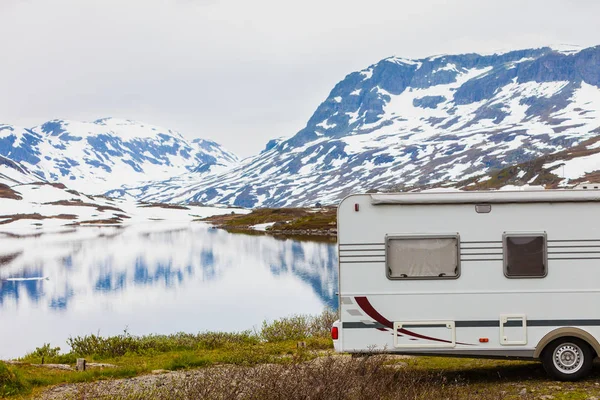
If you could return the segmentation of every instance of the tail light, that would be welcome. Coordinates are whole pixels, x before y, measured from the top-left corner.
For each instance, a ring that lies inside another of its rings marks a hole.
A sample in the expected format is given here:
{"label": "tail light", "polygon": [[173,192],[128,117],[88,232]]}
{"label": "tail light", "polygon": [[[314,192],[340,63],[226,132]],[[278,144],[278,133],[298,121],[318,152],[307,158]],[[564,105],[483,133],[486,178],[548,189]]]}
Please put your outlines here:
{"label": "tail light", "polygon": [[338,326],[333,326],[331,330],[331,336],[333,340],[338,340],[339,336]]}

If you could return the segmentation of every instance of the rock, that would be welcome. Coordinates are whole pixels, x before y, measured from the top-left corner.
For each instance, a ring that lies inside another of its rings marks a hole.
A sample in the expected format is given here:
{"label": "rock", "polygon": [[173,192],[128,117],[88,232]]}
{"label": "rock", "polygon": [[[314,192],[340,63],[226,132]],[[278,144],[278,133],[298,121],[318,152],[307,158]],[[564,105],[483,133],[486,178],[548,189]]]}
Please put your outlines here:
{"label": "rock", "polygon": [[526,388],[522,388],[519,393],[519,395],[524,396],[527,394],[527,390]]}
{"label": "rock", "polygon": [[32,366],[46,368],[50,369],[67,370],[72,371],[73,369],[70,365],[64,364],[31,364]]}
{"label": "rock", "polygon": [[539,399],[544,400],[551,400],[555,398],[554,396],[550,395],[543,395],[539,397]]}
{"label": "rock", "polygon": [[151,373],[155,375],[163,374],[171,372],[170,371],[163,369],[155,369],[157,370],[152,370]]}
{"label": "rock", "polygon": [[105,363],[86,363],[86,368],[102,368],[100,369],[107,368],[117,368],[117,365]]}
{"label": "rock", "polygon": [[78,358],[77,361],[76,366],[76,370],[79,371],[85,371],[86,369],[86,360],[83,358]]}

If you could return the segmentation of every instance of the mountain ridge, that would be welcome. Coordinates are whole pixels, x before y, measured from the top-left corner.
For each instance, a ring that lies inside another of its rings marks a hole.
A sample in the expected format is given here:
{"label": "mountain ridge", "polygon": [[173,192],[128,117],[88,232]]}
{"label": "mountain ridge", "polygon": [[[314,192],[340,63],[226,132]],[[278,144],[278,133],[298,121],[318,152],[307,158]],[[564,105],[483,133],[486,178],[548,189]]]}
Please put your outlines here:
{"label": "mountain ridge", "polygon": [[547,154],[565,150],[597,135],[600,125],[600,46],[584,49],[557,51],[547,47],[483,56],[475,54],[445,55],[414,60],[397,57],[388,57],[362,70],[350,73],[336,85],[308,120],[306,127],[290,138],[270,142],[261,153],[246,160],[224,173],[194,181],[166,181],[137,188],[140,198],[155,201],[222,203],[247,207],[308,205],[316,202],[332,203],[352,192],[399,185],[414,186],[450,181],[457,182]]}
{"label": "mountain ridge", "polygon": [[112,118],[102,118],[89,123],[69,120],[53,120],[32,128],[25,128],[9,125],[0,125],[0,155],[20,163],[44,180],[63,183],[74,189],[91,194],[99,194],[126,184],[140,184],[151,179],[164,179],[186,173],[192,173],[198,176],[228,167],[238,162],[238,157],[223,148],[215,142],[203,139],[186,140],[179,132],[135,121]]}
{"label": "mountain ridge", "polygon": [[[261,152],[241,161],[215,143],[199,139],[188,141],[177,132],[129,120],[102,119],[89,123],[55,120],[31,129],[0,125],[0,154],[20,163],[33,173],[49,181],[58,181],[83,192],[91,187],[113,196],[155,202],[222,204],[245,207],[277,207],[335,203],[351,192],[402,187],[428,187],[461,183],[551,154],[566,151],[600,135],[600,47],[576,48],[564,46],[558,49],[546,47],[486,55],[475,54],[440,55],[413,60],[395,56],[385,58],[361,70],[347,74],[318,106],[303,128],[292,137],[269,140]],[[585,168],[597,168],[593,162]]]}

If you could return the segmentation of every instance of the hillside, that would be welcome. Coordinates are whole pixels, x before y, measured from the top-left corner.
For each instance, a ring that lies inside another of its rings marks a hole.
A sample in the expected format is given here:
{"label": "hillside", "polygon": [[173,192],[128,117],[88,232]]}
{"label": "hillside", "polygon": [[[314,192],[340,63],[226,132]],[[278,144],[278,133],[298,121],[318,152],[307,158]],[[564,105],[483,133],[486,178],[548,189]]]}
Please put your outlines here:
{"label": "hillside", "polygon": [[166,179],[183,174],[195,176],[197,180],[204,175],[218,172],[237,162],[237,157],[214,142],[201,139],[189,141],[175,131],[134,121],[108,118],[90,122],[55,120],[30,129],[0,124],[0,155],[18,163],[41,179],[51,182],[65,184],[70,188],[89,194],[101,194],[124,185],[140,184],[145,181]]}
{"label": "hillside", "polygon": [[[113,199],[102,196],[91,196],[68,188],[60,183],[52,183],[41,181],[38,176],[27,170],[23,165],[0,156],[0,236],[37,236],[44,233],[73,233],[78,226],[106,226],[120,229],[134,223],[154,221],[166,221],[170,223],[187,223],[197,219],[219,214],[244,213],[249,211],[220,207],[173,206],[140,202],[122,199]],[[13,254],[14,248],[0,249],[0,260]],[[106,232],[97,230],[89,231],[91,235],[101,235]]]}
{"label": "hillside", "polygon": [[438,56],[415,60],[391,57],[347,76],[333,88],[330,94],[309,119],[306,127],[287,140],[270,141],[261,153],[222,173],[155,182],[127,192],[149,201],[220,203],[248,207],[277,207],[335,203],[351,192],[398,187],[431,186],[463,181],[492,171],[535,160],[544,155],[564,151],[598,135],[600,130],[600,46],[586,49],[563,49],[541,48],[490,55],[467,54]]}
{"label": "hillside", "polygon": [[[530,161],[522,163],[499,170],[486,175],[473,178],[455,184],[452,186],[466,190],[477,190],[500,189],[509,186],[524,186],[528,185],[541,186],[550,189],[573,187],[584,187],[591,188],[598,187],[600,182],[600,136],[585,141],[578,145],[563,151],[542,156]],[[591,182],[597,185],[586,185]]]}
{"label": "hillside", "polygon": [[261,153],[241,161],[214,142],[201,139],[187,140],[177,132],[139,122],[109,118],[90,122],[55,120],[30,129],[0,124],[0,174],[8,169],[1,167],[15,161],[31,182],[42,181],[63,184],[77,192],[141,201],[254,207],[291,207],[335,204],[349,193],[372,190],[405,190],[443,186],[471,188],[493,188],[508,184],[543,184],[552,187],[596,178],[597,164],[593,147],[600,132],[600,46],[589,48],[539,48],[488,55],[469,54],[443,55],[414,60],[397,57],[386,58],[362,70],[351,73],[333,87],[329,95],[316,109],[304,128],[291,137],[269,141]]}

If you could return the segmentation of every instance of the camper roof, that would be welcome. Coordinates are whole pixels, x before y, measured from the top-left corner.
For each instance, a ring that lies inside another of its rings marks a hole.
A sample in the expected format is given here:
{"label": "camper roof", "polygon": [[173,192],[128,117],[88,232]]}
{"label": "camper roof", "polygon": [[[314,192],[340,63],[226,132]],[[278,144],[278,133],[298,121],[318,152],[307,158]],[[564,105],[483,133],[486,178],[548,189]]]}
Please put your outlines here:
{"label": "camper roof", "polygon": [[376,205],[405,204],[465,204],[488,203],[530,203],[563,202],[600,202],[600,190],[578,190],[560,189],[558,190],[533,190],[511,191],[468,191],[446,192],[419,192],[403,193],[371,194],[371,204]]}

